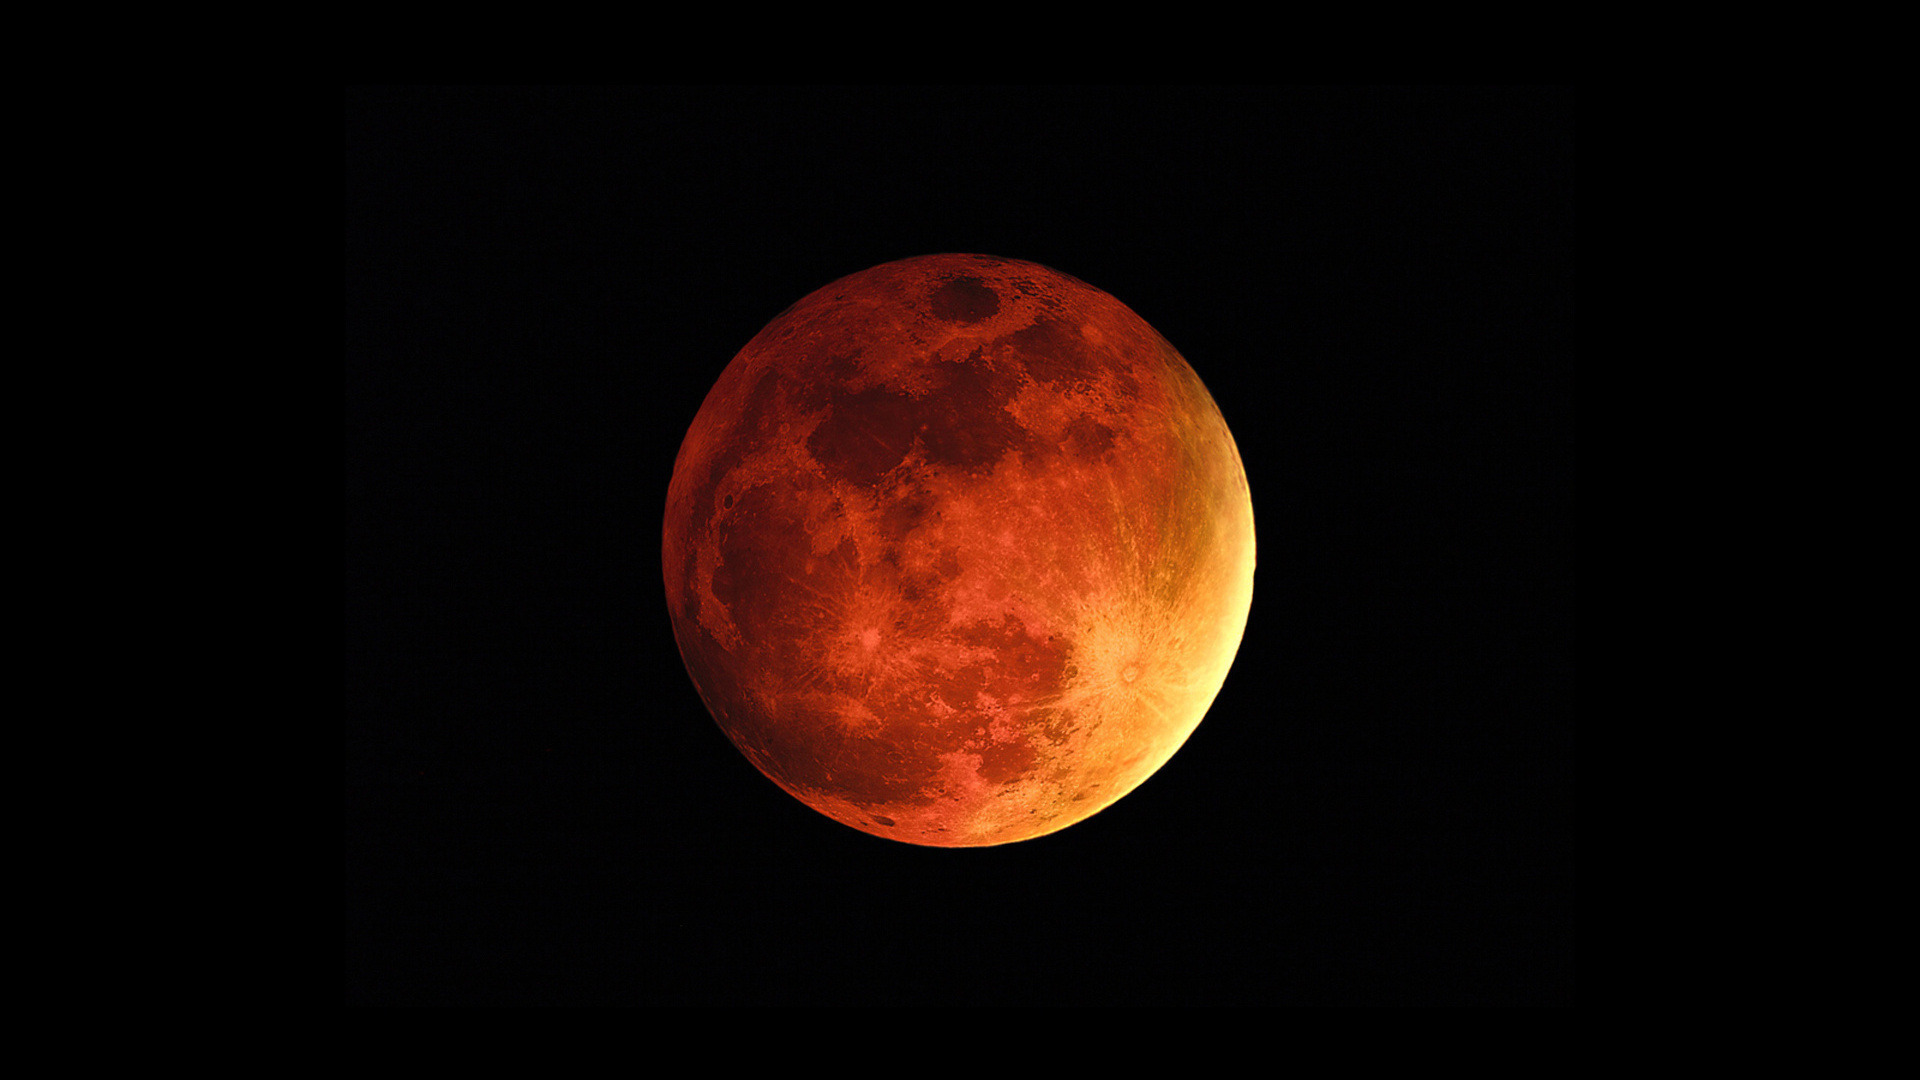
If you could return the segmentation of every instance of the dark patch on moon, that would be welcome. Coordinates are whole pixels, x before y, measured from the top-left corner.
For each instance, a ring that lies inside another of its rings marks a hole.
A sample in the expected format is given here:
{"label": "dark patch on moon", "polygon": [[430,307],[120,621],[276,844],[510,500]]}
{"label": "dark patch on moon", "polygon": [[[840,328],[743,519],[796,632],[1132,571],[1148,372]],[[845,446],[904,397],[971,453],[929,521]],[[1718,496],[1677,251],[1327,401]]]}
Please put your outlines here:
{"label": "dark patch on moon", "polygon": [[932,309],[934,316],[950,322],[975,323],[991,317],[999,311],[1000,303],[997,294],[977,277],[965,276],[946,281],[935,290],[931,298]]}
{"label": "dark patch on moon", "polygon": [[[842,792],[857,801],[879,804],[917,800],[935,773],[915,762],[902,762],[887,741],[848,731],[840,714],[828,699],[797,693],[782,700],[780,724],[728,727],[728,735],[744,750],[767,775],[792,786]],[[774,663],[774,677],[787,686],[801,685],[805,663],[779,658]]]}
{"label": "dark patch on moon", "polygon": [[810,435],[806,445],[816,460],[833,475],[863,487],[874,483],[901,463],[911,450],[919,424],[914,411],[905,395],[879,387],[845,395]]}
{"label": "dark patch on moon", "polygon": [[977,351],[969,361],[945,366],[947,380],[930,407],[922,411],[923,428],[919,434],[928,462],[969,472],[986,471],[1012,450],[1031,451],[1033,437],[1005,408],[1022,387],[1017,373],[988,362]]}
{"label": "dark patch on moon", "polygon": [[1070,388],[1089,384],[1096,374],[1097,366],[1078,327],[1056,317],[1046,316],[1008,336],[1007,341],[1021,356],[1031,377],[1056,388]]}
{"label": "dark patch on moon", "polygon": [[792,628],[796,613],[782,599],[781,587],[785,582],[807,578],[810,555],[806,545],[793,543],[793,537],[806,535],[804,516],[788,495],[767,485],[748,489],[737,502],[731,523],[712,539],[718,558],[711,585],[715,597],[725,606],[736,626],[756,640],[774,640],[774,633]]}
{"label": "dark patch on moon", "polygon": [[1096,459],[1105,455],[1112,447],[1116,437],[1114,429],[1082,414],[1070,422],[1065,432],[1065,442],[1072,454],[1083,459]]}

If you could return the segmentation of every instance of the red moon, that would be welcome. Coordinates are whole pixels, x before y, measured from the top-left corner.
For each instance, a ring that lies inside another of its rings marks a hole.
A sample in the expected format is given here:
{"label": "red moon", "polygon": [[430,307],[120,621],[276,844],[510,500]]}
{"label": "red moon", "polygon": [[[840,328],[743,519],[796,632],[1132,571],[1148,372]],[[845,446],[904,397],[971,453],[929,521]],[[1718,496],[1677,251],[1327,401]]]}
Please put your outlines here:
{"label": "red moon", "polygon": [[679,650],[705,704],[737,749],[778,786],[827,817],[876,836],[933,847],[990,846],[1051,834],[1111,806],[1166,763],[1195,730],[1222,687],[1246,626],[1256,563],[1252,507],[1241,458],[1220,410],[1193,369],[1166,340],[1119,300],[1068,275],[1028,261],[945,253],[887,263],[832,282],[783,311],[734,357],[700,407],[680,448],[668,492],[662,552],[666,594]]}

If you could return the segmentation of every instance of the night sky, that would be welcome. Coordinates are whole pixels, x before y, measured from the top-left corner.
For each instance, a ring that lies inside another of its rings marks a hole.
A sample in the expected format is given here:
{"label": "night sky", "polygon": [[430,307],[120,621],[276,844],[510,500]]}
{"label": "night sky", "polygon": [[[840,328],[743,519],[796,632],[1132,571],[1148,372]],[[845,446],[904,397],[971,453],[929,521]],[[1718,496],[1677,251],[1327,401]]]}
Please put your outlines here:
{"label": "night sky", "polygon": [[[345,986],[350,1005],[1572,1005],[1575,961],[1574,92],[1550,88],[348,88],[344,92]],[[1251,486],[1260,554],[1250,623],[1227,685],[1184,750],[1134,793],[1084,823],[1030,842],[986,849],[925,849],[861,834],[809,810],[755,771],[712,723],[680,662],[664,602],[659,545],[665,494],[679,440],[726,362],[776,313],[832,279],[893,259],[951,250],[1039,261],[1115,295],[1167,337],[1205,380],[1236,436]]]}

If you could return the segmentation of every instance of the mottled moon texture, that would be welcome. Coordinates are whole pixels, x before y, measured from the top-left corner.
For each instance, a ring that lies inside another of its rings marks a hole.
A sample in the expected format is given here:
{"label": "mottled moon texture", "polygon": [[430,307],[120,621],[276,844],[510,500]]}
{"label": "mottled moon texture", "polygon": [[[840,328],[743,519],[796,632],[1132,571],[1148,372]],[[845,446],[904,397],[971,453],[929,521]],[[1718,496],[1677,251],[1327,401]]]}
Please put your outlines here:
{"label": "mottled moon texture", "polygon": [[1006,844],[1061,830],[1113,804],[1165,764],[1192,734],[1222,687],[1244,631],[1252,596],[1255,544],[1250,493],[1237,447],[1215,402],[1184,358],[1139,316],[1105,292],[1034,262],[946,253],[889,263],[832,282],[782,312],[735,356],[698,410],[677,457],[664,518],[663,568],[672,624],[690,676],[719,726],[753,765],[802,803],[854,829],[913,844],[956,847]]}

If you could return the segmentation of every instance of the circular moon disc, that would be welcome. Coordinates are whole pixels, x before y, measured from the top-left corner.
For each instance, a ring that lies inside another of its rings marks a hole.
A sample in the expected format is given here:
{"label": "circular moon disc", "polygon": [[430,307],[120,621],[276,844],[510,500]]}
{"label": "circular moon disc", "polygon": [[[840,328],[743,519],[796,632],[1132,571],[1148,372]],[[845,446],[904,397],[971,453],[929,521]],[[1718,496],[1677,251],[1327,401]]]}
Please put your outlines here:
{"label": "circular moon disc", "polygon": [[1249,616],[1255,558],[1252,506],[1241,459],[1221,412],[1194,371],[1170,344],[1120,301],[1070,276],[1027,261],[949,253],[887,263],[825,285],[772,320],[728,365],[696,414],[677,456],[664,518],[663,569],[672,625],[689,673],[720,728],[755,767],[804,804],[846,825],[885,838],[931,846],[987,846],[1029,839],[1065,828],[1116,802],[1166,763],[1194,731],[1223,685]]}

